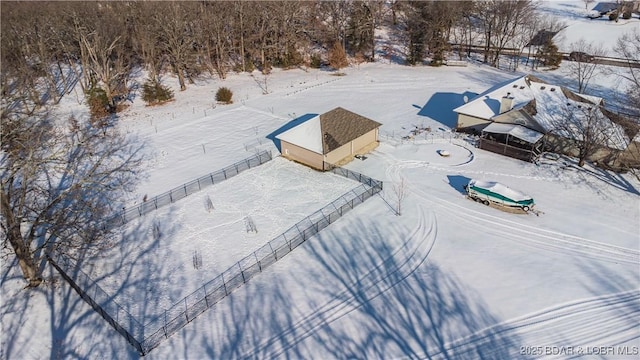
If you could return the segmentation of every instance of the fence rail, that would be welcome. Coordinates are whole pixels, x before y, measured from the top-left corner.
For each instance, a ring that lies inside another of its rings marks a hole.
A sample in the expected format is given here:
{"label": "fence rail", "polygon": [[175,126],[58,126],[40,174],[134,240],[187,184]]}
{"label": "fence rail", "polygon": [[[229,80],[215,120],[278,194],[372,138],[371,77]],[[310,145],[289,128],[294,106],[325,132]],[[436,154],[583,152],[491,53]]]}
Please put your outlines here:
{"label": "fence rail", "polygon": [[[94,281],[86,274],[80,270],[76,264],[65,256],[58,255],[55,260],[47,255],[47,260],[60,274],[63,278],[80,296],[87,303],[135,348],[142,355],[146,354],[139,340],[143,337],[144,327],[132,315],[116,302]],[[73,277],[68,274],[74,274]]]}
{"label": "fence rail", "polygon": [[480,138],[479,148],[496,153],[500,154],[517,159],[530,162],[534,162],[536,158],[536,153],[532,150],[525,149],[513,146],[484,138]]}
{"label": "fence rail", "polygon": [[[383,182],[347,169],[337,167],[331,170],[335,174],[358,181],[360,185],[352,189],[319,210],[306,217],[266,244],[242,259],[212,280],[178,302],[151,321],[143,325],[139,322],[110,296],[93,280],[86,274],[80,270],[77,264],[63,255],[57,255],[56,259],[49,258],[49,261],[76,292],[142,355],[146,355],[163,341],[181,329],[201,314],[270,266],[351,210],[383,189]],[[271,158],[271,153],[258,155],[258,160],[262,161],[264,156]],[[184,185],[186,195],[190,186]]]}
{"label": "fence rail", "polygon": [[202,313],[220,301],[255,276],[325,228],[355,207],[382,190],[383,186],[382,182],[352,171],[341,168],[336,168],[331,171],[337,174],[361,182],[359,186],[347,192],[326,206],[308,216],[260,248],[239,261],[221,274],[175,304],[161,315],[145,325],[145,339],[140,343],[146,354],[159,345],[162,341],[181,329]]}
{"label": "fence rail", "polygon": [[203,188],[226,180],[244,171],[272,160],[272,155],[270,151],[262,151],[262,152],[219,170],[201,177],[179,186],[153,198],[145,201],[141,204],[137,206],[125,209],[112,219],[107,222],[107,227],[114,227],[123,225],[130,221],[143,216],[164,206],[168,205],[199,191]]}

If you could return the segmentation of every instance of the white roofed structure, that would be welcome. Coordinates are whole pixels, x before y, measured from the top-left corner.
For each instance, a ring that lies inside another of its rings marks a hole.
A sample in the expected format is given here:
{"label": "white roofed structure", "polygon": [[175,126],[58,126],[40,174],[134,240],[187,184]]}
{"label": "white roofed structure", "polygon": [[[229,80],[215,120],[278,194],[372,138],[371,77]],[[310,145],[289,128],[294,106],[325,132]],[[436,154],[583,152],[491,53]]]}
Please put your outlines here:
{"label": "white roofed structure", "polygon": [[[536,148],[535,144],[542,139],[551,139],[561,148],[577,148],[575,142],[585,141],[584,134],[591,134],[587,141],[595,141],[609,151],[624,151],[630,143],[630,139],[624,127],[617,121],[612,113],[604,108],[604,101],[599,97],[576,93],[563,86],[549,84],[531,75],[526,75],[497,85],[480,94],[467,103],[454,109],[458,116],[456,129],[478,134],[482,133],[484,138],[506,146],[527,148],[531,151]],[[524,156],[519,149],[508,150],[503,147],[495,147],[486,142],[487,150],[530,161],[536,157]],[[510,142],[508,137],[490,136],[485,134],[502,134],[517,138],[526,142]],[[601,155],[606,156],[607,151],[602,150]],[[536,151],[542,151],[542,147],[538,146]]]}
{"label": "white roofed structure", "polygon": [[356,155],[365,153],[376,147],[378,143],[378,129],[382,124],[342,108],[338,107],[326,113],[315,116],[275,136],[281,142],[281,152],[283,156],[319,170],[327,170],[333,166],[340,165],[351,160]]}
{"label": "white roofed structure", "polygon": [[288,142],[292,144],[295,144],[305,149],[321,154],[323,150],[322,141],[322,132],[319,115],[318,115],[297,126],[290,129],[276,136],[277,139]]}
{"label": "white roofed structure", "polygon": [[515,124],[492,123],[482,131],[492,133],[507,134],[532,144],[538,142],[544,135],[534,130],[529,129],[523,126]]}

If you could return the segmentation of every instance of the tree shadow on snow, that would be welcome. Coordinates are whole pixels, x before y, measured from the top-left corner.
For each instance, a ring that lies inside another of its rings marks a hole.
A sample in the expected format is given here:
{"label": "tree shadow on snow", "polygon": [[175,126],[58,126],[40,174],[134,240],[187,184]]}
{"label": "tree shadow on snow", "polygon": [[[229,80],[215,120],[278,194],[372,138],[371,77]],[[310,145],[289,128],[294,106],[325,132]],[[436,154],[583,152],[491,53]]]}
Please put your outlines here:
{"label": "tree shadow on snow", "polygon": [[[266,274],[260,274],[225,297],[163,343],[151,353],[161,358],[174,357],[187,359],[202,356],[212,359],[244,359],[251,358],[262,359],[271,358],[272,345],[282,345],[269,339],[269,335],[285,333],[294,327],[295,319],[292,311],[295,307],[282,277],[295,276],[291,274],[275,274],[268,269]],[[289,352],[292,358],[306,358],[294,349]],[[281,261],[288,261],[286,257]]]}
{"label": "tree shadow on snow", "polygon": [[0,291],[2,298],[0,305],[1,330],[0,333],[1,340],[0,353],[0,358],[7,359],[18,358],[22,358],[21,353],[25,345],[17,341],[25,337],[20,333],[29,331],[23,326],[32,319],[30,310],[33,307],[32,302],[33,297],[42,295],[44,284],[40,287],[35,289],[30,289],[24,288],[27,284],[22,275],[15,257],[8,261],[10,255],[3,253],[2,264],[2,278],[0,286]]}
{"label": "tree shadow on snow", "polygon": [[576,158],[560,155],[557,160],[548,160],[543,156],[538,164],[545,167],[556,176],[560,176],[566,173],[572,174],[581,180],[581,183],[586,185],[599,195],[605,199],[609,198],[604,191],[608,186],[627,192],[634,195],[640,195],[639,184],[633,180],[633,176],[618,173],[595,166],[588,162],[582,167],[578,167],[578,161]]}
{"label": "tree shadow on snow", "polygon": [[[318,283],[335,298],[343,298],[358,310],[348,316],[351,323],[348,328],[327,325],[319,332],[313,335],[316,342],[324,345],[327,352],[336,358],[383,358],[392,357],[464,359],[472,358],[517,359],[520,342],[515,332],[504,331],[498,324],[502,321],[493,315],[475,293],[452,274],[441,271],[437,265],[426,262],[412,269],[408,259],[415,254],[411,246],[396,250],[388,245],[389,228],[352,220],[353,226],[339,236],[343,241],[332,241],[331,245],[322,239],[314,244],[312,251],[322,265],[323,273],[317,275]],[[397,228],[392,231],[392,236],[407,238],[411,236],[406,229]],[[371,284],[365,278],[376,274],[379,279]],[[359,277],[355,275],[373,266],[374,270]],[[349,329],[359,329],[355,334]],[[333,320],[325,319],[328,325]],[[381,264],[377,269],[374,264]]]}
{"label": "tree shadow on snow", "polygon": [[[52,359],[84,359],[89,354],[99,354],[107,358],[135,359],[139,357],[137,351],[117,332],[88,304],[79,295],[51,265],[44,268],[45,280],[40,287],[11,294],[4,291],[2,308],[3,320],[3,350],[2,357],[7,359],[34,356],[43,356],[39,352],[47,347],[51,353],[47,356]],[[137,306],[154,307],[157,296],[147,296],[141,304],[128,303],[122,299],[118,299],[117,295],[124,292],[140,292],[146,295],[147,279],[161,272],[161,264],[147,261],[142,264],[143,258],[157,246],[155,242],[149,242],[140,248],[140,242],[131,241],[127,242],[122,241],[113,243],[111,254],[118,254],[122,256],[87,256],[80,254],[71,262],[57,262],[69,277],[123,327],[133,333],[135,325],[128,320],[124,312],[132,313]],[[45,324],[32,324],[36,321],[47,321],[50,344],[42,348],[36,345],[30,349],[31,329]],[[47,306],[48,313],[29,313],[32,298],[42,296]],[[14,260],[3,277],[3,284],[8,281],[22,281],[17,264]],[[105,281],[115,282],[118,288],[110,294],[99,289],[99,284]],[[99,268],[106,260],[111,270],[91,278],[93,267]],[[132,231],[140,236],[144,236],[148,229],[137,228]],[[138,246],[135,258],[123,256],[131,252],[133,246]],[[145,319],[133,319],[142,323]],[[11,317],[3,316],[11,312]]]}
{"label": "tree shadow on snow", "polygon": [[[320,358],[355,359],[395,357],[465,359],[473,358],[510,359],[518,358],[521,343],[514,331],[506,331],[499,325],[500,321],[471,289],[454,276],[443,271],[435,264],[421,263],[424,259],[416,258],[411,231],[393,221],[397,217],[390,215],[383,221],[353,219],[335,231],[323,232],[294,251],[308,253],[302,260],[291,255],[280,261],[297,263],[270,273],[269,281],[245,285],[240,291],[246,291],[241,301],[235,303],[233,294],[224,300],[227,304],[217,314],[210,326],[217,327],[218,338],[202,340],[211,358],[305,358],[312,354]],[[275,281],[279,276],[295,278],[304,294],[293,294]],[[389,237],[408,240],[406,247],[390,247]],[[304,305],[299,307],[294,298],[303,299]]]}
{"label": "tree shadow on snow", "polygon": [[[159,303],[161,288],[152,289],[155,283],[175,283],[174,291],[180,291],[181,280],[178,275],[165,268],[161,261],[153,261],[163,237],[151,236],[152,229],[146,229],[141,222],[134,226],[130,226],[128,232],[117,233],[112,236],[112,248],[86,259],[79,259],[70,267],[62,268],[79,286],[115,320],[138,340],[142,341],[145,323],[162,309]],[[71,288],[56,272],[54,276],[56,286],[47,289],[45,295],[50,308],[51,350],[50,359],[85,358],[87,354],[101,354],[105,357],[139,359],[138,351]],[[170,232],[171,223],[160,224],[162,233]]]}
{"label": "tree shadow on snow", "polygon": [[267,139],[272,140],[280,153],[281,151],[281,144],[280,140],[276,138],[276,136],[309,120],[319,115],[315,114],[308,113],[298,117],[290,121],[276,130],[266,136]]}
{"label": "tree shadow on snow", "polygon": [[[580,324],[588,323],[589,325],[587,329],[580,327],[576,331],[581,330],[585,335],[593,334],[596,338],[587,338],[583,341],[603,341],[600,339],[616,339],[617,343],[606,343],[610,346],[615,346],[631,342],[637,347],[640,343],[640,328],[637,320],[640,316],[640,291],[637,285],[640,279],[637,269],[637,264],[611,261],[608,265],[604,262],[580,258],[578,262],[582,272],[587,277],[583,277],[582,286],[594,295],[592,299],[587,299],[583,303],[590,306],[580,306],[576,312],[580,319]],[[608,312],[604,314],[600,311],[593,312],[593,308],[600,309]],[[591,334],[588,329],[593,329]]]}

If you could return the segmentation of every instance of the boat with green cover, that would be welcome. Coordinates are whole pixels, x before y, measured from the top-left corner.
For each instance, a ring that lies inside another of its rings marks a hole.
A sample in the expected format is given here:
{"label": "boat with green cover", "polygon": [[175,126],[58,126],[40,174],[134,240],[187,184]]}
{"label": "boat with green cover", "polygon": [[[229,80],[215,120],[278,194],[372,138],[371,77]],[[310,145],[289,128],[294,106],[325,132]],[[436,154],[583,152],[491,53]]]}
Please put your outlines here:
{"label": "boat with green cover", "polygon": [[535,204],[533,198],[523,193],[498,182],[490,181],[485,181],[472,179],[465,188],[469,198],[478,202],[481,202],[487,205],[493,204],[515,208],[519,208],[525,211],[531,210]]}

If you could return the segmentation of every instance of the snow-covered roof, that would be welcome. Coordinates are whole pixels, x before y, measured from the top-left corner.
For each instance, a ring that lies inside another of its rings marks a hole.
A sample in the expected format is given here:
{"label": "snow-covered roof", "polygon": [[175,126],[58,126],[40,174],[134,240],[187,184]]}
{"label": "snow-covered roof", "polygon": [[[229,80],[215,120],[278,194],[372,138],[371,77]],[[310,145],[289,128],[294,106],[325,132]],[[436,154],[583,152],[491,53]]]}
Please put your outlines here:
{"label": "snow-covered roof", "polygon": [[382,125],[377,122],[342,108],[338,107],[330,111],[310,119],[276,136],[276,138],[317,153],[322,154],[326,154]]}
{"label": "snow-covered roof", "polygon": [[623,150],[627,147],[629,140],[622,126],[612,121],[602,112],[600,106],[601,98],[573,93],[561,88],[555,91],[550,91],[550,86],[546,84],[531,82],[531,89],[536,99],[536,114],[534,118],[545,131],[567,138],[582,141],[585,130],[589,127],[597,130],[596,136],[598,141],[614,149]]}
{"label": "snow-covered roof", "polygon": [[523,106],[534,98],[528,84],[526,76],[524,76],[504,83],[499,84],[480,94],[474,99],[463,105],[453,110],[455,112],[488,120],[500,113],[500,107],[502,98],[507,96],[513,98],[511,108],[519,107]]}
{"label": "snow-covered roof", "polygon": [[[596,128],[602,129],[601,140],[610,148],[624,150],[629,143],[629,139],[621,126],[605,115],[601,109],[602,99],[598,97],[576,93],[561,86],[549,84],[530,75],[525,75],[514,80],[494,86],[466,104],[454,109],[455,112],[492,121],[511,111],[526,111],[545,133],[552,132],[557,135],[576,140],[582,140],[582,130],[587,122],[595,123]],[[501,113],[501,102],[504,97],[512,98],[511,106]]]}
{"label": "snow-covered roof", "polygon": [[320,121],[320,116],[318,115],[304,122],[303,123],[277,135],[276,138],[317,153],[323,154],[322,131]]}
{"label": "snow-covered roof", "polygon": [[598,2],[592,9],[592,11],[596,11],[602,13],[604,13],[617,9],[619,5],[615,2]]}
{"label": "snow-covered roof", "polygon": [[528,142],[529,143],[535,143],[539,140],[544,136],[543,134],[520,125],[515,124],[497,123],[495,122],[490,124],[490,125],[483,129],[483,132],[497,133],[502,134],[508,134]]}

